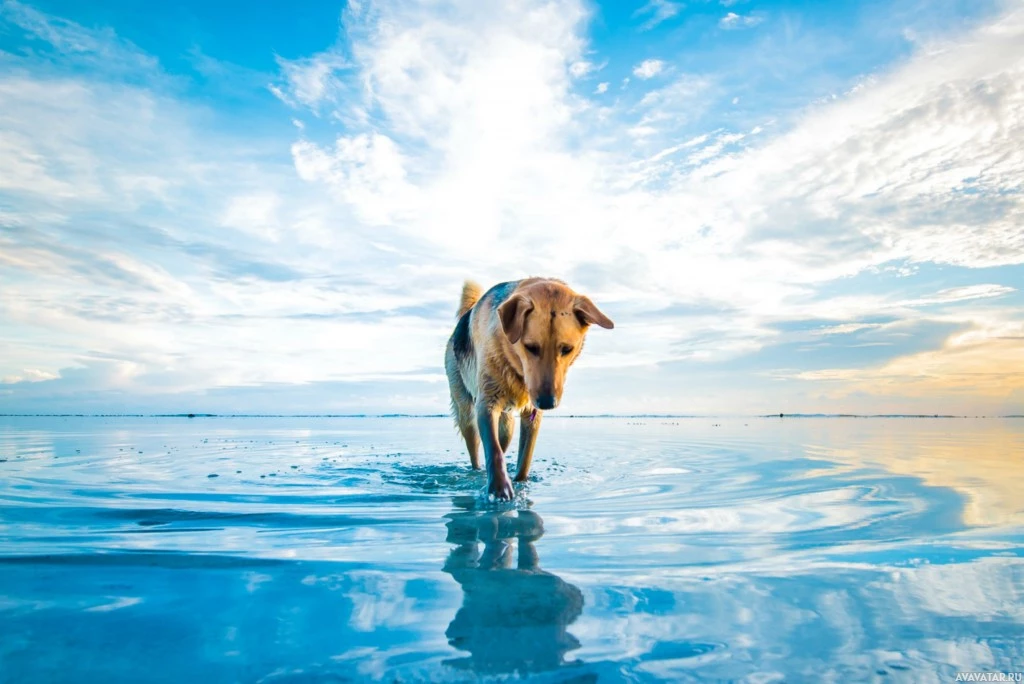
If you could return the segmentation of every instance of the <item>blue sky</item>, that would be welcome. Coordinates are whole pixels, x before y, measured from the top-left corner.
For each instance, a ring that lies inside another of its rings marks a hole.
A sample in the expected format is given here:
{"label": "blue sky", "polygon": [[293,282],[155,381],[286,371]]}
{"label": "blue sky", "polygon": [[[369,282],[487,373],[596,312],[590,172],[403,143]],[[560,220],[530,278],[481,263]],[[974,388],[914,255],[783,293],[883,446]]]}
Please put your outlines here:
{"label": "blue sky", "polygon": [[1024,400],[1024,5],[1019,2],[761,2],[757,0],[609,3],[525,0],[516,3],[440,2],[258,3],[0,2],[0,412],[444,412],[448,401],[441,361],[463,278],[490,283],[533,275],[558,276],[592,297],[618,323],[614,331],[595,330],[567,385],[565,412],[773,413],[802,412],[1023,413]]}

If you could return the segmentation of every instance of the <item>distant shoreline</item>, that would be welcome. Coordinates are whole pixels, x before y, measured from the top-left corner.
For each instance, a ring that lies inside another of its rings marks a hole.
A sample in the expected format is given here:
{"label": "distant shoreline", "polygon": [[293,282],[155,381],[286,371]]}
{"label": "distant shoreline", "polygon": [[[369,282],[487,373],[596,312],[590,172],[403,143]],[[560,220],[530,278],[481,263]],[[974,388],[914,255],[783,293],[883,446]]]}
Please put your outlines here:
{"label": "distant shoreline", "polygon": [[[548,418],[594,419],[608,418],[631,419],[747,419],[753,418],[770,419],[827,419],[844,418],[867,419],[977,419],[981,418],[1004,419],[1024,419],[1024,414],[994,415],[908,414],[865,414],[783,413],[778,414],[723,415],[663,414],[552,414]],[[0,418],[60,417],[65,418],[181,418],[189,419],[210,418],[349,418],[357,419],[378,418],[448,418],[449,414],[364,413],[356,414],[237,414],[191,413],[118,414],[114,413],[0,413]]]}

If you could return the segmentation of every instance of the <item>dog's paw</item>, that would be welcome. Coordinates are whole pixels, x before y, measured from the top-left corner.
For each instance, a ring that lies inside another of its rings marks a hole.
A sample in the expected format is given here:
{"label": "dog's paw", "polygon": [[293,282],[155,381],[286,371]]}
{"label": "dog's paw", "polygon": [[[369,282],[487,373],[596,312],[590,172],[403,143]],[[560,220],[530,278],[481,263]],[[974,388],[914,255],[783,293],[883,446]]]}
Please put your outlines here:
{"label": "dog's paw", "polygon": [[499,501],[510,501],[514,499],[515,494],[511,480],[507,477],[493,480],[489,483],[487,491],[489,498]]}

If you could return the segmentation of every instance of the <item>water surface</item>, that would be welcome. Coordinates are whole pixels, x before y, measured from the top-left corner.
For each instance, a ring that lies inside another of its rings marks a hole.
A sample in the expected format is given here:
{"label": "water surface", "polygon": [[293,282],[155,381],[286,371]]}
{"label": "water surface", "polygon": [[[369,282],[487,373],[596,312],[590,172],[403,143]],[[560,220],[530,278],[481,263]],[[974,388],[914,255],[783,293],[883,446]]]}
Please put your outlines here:
{"label": "water surface", "polygon": [[489,506],[478,497],[485,478],[471,471],[459,438],[447,419],[95,418],[0,418],[0,682],[211,682],[473,681],[514,677],[543,682],[750,681],[953,681],[958,671],[1024,671],[1024,420],[818,419],[566,419],[550,415],[541,432],[533,474],[512,506]]}

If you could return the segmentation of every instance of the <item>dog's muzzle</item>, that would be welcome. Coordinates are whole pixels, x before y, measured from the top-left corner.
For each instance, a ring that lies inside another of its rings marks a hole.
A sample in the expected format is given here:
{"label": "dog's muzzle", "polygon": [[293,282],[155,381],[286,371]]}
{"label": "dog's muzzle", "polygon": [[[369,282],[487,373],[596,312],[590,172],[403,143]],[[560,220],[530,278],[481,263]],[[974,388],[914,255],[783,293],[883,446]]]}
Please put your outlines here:
{"label": "dog's muzzle", "polygon": [[536,398],[534,403],[536,407],[542,410],[549,410],[555,408],[557,405],[557,400],[553,394],[549,394],[547,395],[541,395]]}

